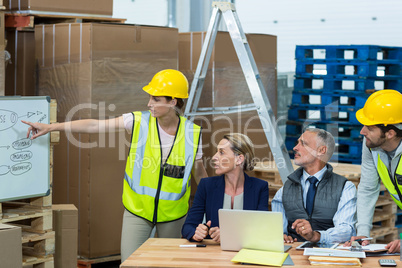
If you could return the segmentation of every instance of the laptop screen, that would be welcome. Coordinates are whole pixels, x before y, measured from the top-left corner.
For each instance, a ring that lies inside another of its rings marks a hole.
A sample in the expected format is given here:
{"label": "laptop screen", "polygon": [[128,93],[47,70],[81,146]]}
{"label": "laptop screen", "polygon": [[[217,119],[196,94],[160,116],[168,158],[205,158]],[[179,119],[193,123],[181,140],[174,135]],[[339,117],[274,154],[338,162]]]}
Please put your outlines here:
{"label": "laptop screen", "polygon": [[282,213],[278,212],[247,210],[240,210],[220,209],[219,212],[220,238],[221,242],[221,249],[224,250],[238,251],[243,248],[269,251],[276,252],[284,252],[283,225]]}

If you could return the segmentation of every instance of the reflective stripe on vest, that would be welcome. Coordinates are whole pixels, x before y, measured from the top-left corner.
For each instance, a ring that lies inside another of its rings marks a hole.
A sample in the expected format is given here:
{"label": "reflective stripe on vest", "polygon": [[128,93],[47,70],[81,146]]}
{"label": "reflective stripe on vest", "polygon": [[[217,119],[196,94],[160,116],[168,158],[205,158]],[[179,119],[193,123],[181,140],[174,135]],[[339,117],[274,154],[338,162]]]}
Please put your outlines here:
{"label": "reflective stripe on vest", "polygon": [[[185,215],[188,209],[188,200],[190,193],[190,180],[191,172],[198,146],[200,134],[200,127],[180,116],[180,121],[174,142],[167,160],[161,169],[161,147],[156,118],[150,116],[150,112],[135,112],[135,120],[129,157],[127,159],[123,197],[124,206],[132,213],[155,223],[169,221],[177,219]],[[159,206],[163,203],[162,207]]]}
{"label": "reflective stripe on vest", "polygon": [[390,176],[392,174],[390,174],[388,169],[381,159],[380,154],[372,152],[373,156],[377,155],[377,162],[376,164],[378,173],[384,185],[387,189],[391,195],[397,205],[402,209],[402,203],[399,199],[399,195],[396,189],[397,186],[401,194],[402,192],[402,186],[398,182],[398,177],[402,178],[402,169],[401,156],[399,159],[397,167],[395,171],[394,179],[395,181],[395,186]]}

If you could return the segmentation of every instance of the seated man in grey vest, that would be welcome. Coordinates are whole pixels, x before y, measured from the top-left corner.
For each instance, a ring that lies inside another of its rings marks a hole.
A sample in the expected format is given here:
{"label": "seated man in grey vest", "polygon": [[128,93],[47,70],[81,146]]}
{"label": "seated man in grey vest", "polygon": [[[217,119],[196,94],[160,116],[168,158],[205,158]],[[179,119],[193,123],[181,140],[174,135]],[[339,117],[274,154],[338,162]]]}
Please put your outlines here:
{"label": "seated man in grey vest", "polygon": [[272,211],[283,212],[284,232],[284,241],[288,243],[299,241],[307,241],[323,243],[342,242],[349,240],[355,234],[356,212],[356,188],[353,183],[349,181],[344,177],[334,173],[331,165],[327,163],[333,154],[335,147],[335,142],[333,136],[328,132],[322,129],[310,128],[305,131],[298,140],[297,144],[293,149],[295,153],[294,159],[294,163],[300,167],[288,176],[288,178],[283,187],[279,189],[272,201]]}

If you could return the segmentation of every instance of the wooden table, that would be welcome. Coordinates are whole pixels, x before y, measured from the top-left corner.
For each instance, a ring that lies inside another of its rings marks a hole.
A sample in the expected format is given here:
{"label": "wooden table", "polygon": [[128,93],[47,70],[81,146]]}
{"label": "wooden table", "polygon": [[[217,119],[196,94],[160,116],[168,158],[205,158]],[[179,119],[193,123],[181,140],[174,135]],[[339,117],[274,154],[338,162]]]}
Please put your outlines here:
{"label": "wooden table", "polygon": [[[237,266],[240,268],[257,268],[262,266],[250,265],[243,265],[232,263],[230,260],[238,253],[230,251],[221,251],[220,245],[210,240],[206,240],[202,243],[208,246],[204,248],[180,248],[179,245],[186,244],[195,244],[183,239],[150,238],[125,261],[121,264],[120,268],[145,267],[233,267]],[[307,259],[308,257],[303,255],[303,251],[294,249],[301,243],[294,243],[292,249],[288,250],[295,265],[287,267],[295,267],[299,268],[312,267]],[[378,263],[379,257],[369,257],[361,260],[363,267],[381,267]],[[402,264],[399,260],[399,256],[389,256],[381,258],[395,259],[398,267],[402,267]]]}

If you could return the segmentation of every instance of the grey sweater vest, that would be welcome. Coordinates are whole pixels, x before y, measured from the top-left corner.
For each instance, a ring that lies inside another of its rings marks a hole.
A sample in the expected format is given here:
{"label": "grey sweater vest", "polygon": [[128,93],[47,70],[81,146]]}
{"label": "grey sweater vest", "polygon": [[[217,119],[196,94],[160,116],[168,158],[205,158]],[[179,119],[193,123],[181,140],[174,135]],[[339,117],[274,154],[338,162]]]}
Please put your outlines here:
{"label": "grey sweater vest", "polygon": [[333,169],[331,165],[327,164],[327,170],[318,185],[313,205],[312,215],[308,215],[304,207],[302,194],[303,192],[300,182],[303,172],[303,168],[298,168],[296,171],[289,175],[284,187],[282,201],[288,221],[288,235],[298,239],[298,241],[306,241],[303,237],[298,234],[291,227],[293,223],[296,219],[305,219],[309,221],[314,231],[325,230],[334,227],[333,221],[333,217],[337,210],[339,201],[345,184],[347,180],[346,178],[337,174],[333,173]]}

